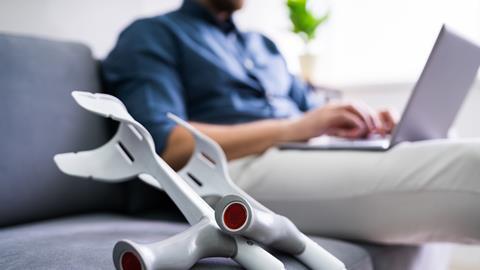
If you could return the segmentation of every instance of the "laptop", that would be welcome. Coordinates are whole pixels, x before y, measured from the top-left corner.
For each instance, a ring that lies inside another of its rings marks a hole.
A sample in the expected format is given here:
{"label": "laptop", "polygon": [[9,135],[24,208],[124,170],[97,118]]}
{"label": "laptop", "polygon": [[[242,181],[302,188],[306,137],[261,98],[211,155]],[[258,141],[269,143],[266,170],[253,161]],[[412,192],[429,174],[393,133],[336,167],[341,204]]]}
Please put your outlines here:
{"label": "laptop", "polygon": [[385,151],[402,142],[408,141],[412,142],[424,140],[446,138],[449,130],[461,106],[475,79],[480,63],[480,46],[462,37],[443,25],[423,70],[416,84],[401,118],[391,135],[387,137],[351,140],[325,136],[311,139],[308,143],[302,142],[286,143],[279,146],[280,149],[314,150],[358,150]]}

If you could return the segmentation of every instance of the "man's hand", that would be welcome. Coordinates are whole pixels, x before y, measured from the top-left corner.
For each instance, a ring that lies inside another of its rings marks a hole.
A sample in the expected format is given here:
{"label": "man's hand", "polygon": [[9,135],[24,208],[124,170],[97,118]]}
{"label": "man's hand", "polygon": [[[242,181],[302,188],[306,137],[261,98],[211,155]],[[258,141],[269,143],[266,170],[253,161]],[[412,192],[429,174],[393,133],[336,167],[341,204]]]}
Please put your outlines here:
{"label": "man's hand", "polygon": [[396,126],[398,121],[398,117],[393,114],[390,110],[383,109],[378,112],[379,117],[383,124],[383,126],[385,130],[387,133],[391,133]]}
{"label": "man's hand", "polygon": [[289,129],[287,140],[307,140],[311,138],[326,134],[327,135],[336,136],[351,139],[367,137],[374,134],[384,135],[390,133],[396,125],[394,118],[388,110],[382,110],[377,112],[368,106],[362,103],[332,103],[323,107],[307,112],[300,118],[293,121]]}

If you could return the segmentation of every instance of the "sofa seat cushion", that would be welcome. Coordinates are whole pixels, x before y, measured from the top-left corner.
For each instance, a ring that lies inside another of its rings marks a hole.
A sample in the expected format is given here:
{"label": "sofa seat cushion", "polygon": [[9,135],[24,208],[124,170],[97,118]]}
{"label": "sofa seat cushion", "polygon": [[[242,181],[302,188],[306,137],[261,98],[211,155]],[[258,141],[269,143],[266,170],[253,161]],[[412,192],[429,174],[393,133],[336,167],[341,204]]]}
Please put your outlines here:
{"label": "sofa seat cushion", "polygon": [[[188,228],[187,224],[181,223],[142,219],[130,217],[106,214],[99,214],[95,215],[86,215],[40,222],[19,226],[0,229],[0,263],[1,269],[69,269],[73,270],[78,269],[84,270],[93,269],[114,269],[112,258],[112,250],[116,241],[125,238],[141,242],[151,242],[161,240],[180,232]],[[312,238],[347,264],[349,270],[373,270],[370,257],[364,249],[356,245],[341,241],[314,237]],[[199,262],[193,269],[241,269],[236,263],[229,259],[217,258],[208,258]],[[294,259],[284,254],[276,254],[284,263],[287,269],[308,269]]]}

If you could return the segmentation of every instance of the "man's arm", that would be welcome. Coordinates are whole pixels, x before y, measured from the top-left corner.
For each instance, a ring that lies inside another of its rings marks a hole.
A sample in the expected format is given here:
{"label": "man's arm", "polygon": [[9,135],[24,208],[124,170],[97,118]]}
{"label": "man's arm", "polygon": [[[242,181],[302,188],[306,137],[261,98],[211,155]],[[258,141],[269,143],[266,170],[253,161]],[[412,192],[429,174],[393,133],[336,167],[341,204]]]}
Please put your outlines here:
{"label": "man's arm", "polygon": [[[288,134],[289,120],[262,120],[244,124],[228,125],[218,125],[189,122],[196,128],[217,142],[225,152],[229,160],[243,157],[249,155],[262,153],[267,149],[275,145],[279,142],[288,140]],[[176,171],[185,165],[193,151],[194,147],[194,139],[190,132],[180,126],[176,126],[172,131],[167,141],[167,145],[162,156]]]}
{"label": "man's arm", "polygon": [[[195,127],[218,143],[225,152],[229,160],[255,154],[260,154],[269,148],[282,142],[297,141],[303,141],[325,134],[349,138],[358,138],[373,133],[389,133],[393,127],[383,123],[383,119],[364,105],[346,103],[344,104],[329,104],[323,107],[309,111],[299,118],[293,119],[274,119],[257,121],[249,123],[232,125],[218,125],[198,123],[190,123]],[[169,135],[165,149],[162,156],[176,171],[185,165],[194,149],[194,140],[192,135],[182,127],[176,126]]]}

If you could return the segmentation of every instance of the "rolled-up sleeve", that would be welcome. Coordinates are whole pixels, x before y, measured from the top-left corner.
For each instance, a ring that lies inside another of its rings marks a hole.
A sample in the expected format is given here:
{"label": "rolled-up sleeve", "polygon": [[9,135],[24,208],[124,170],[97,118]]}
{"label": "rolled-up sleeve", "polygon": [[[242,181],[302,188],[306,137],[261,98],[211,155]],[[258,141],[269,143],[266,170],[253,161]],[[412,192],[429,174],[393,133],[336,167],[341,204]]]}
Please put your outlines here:
{"label": "rolled-up sleeve", "polygon": [[131,115],[148,129],[155,142],[157,153],[161,154],[165,149],[169,135],[175,124],[167,118],[166,113],[171,112],[182,118],[186,119],[184,92],[177,66],[179,53],[173,36],[167,27],[160,22],[153,22],[145,20],[141,20],[134,23],[121,33],[116,46],[102,64],[102,72],[105,83],[109,92],[115,95],[123,101]]}

